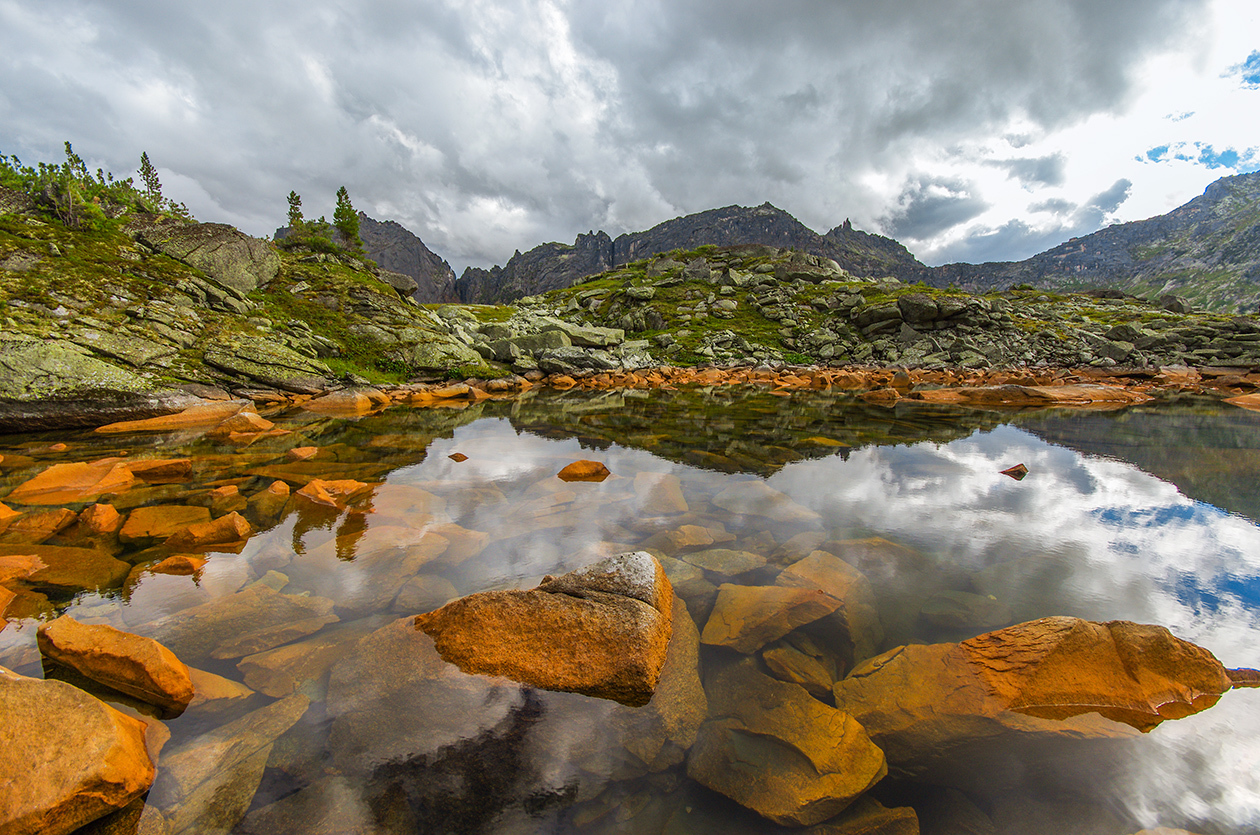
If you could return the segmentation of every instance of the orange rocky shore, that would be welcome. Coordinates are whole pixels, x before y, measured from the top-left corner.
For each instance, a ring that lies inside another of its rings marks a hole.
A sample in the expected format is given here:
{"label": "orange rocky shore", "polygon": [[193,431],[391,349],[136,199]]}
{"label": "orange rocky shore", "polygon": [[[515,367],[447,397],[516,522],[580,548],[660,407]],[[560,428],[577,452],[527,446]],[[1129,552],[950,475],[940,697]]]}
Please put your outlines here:
{"label": "orange rocky shore", "polygon": [[[1199,368],[1097,369],[937,370],[855,367],[841,369],[815,366],[761,367],[659,367],[634,371],[545,374],[535,371],[525,375],[485,380],[472,378],[461,382],[418,383],[376,388],[347,388],[319,395],[293,394],[275,391],[238,392],[264,407],[293,405],[328,414],[364,414],[396,404],[460,408],[483,399],[511,397],[531,389],[576,390],[658,389],[669,390],[689,386],[764,385],[776,392],[837,390],[853,392],[868,402],[891,405],[905,401],[999,408],[1056,407],[1116,408],[1144,401],[1161,394],[1189,393],[1220,397],[1243,408],[1260,408],[1260,372],[1244,368]],[[213,405],[199,406],[171,416],[112,424],[96,431],[134,431],[143,427],[159,430],[184,425],[218,423],[226,415]],[[244,424],[220,430],[248,435],[263,429]]]}

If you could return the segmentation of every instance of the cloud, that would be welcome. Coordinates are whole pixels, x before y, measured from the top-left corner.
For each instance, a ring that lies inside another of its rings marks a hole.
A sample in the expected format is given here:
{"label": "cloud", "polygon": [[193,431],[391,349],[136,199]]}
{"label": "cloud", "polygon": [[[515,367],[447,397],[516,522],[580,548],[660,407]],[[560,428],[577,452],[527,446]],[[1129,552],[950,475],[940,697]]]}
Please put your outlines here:
{"label": "cloud", "polygon": [[988,164],[1008,170],[1008,176],[1015,178],[1026,187],[1034,187],[1039,185],[1060,186],[1066,181],[1066,158],[1061,152],[1043,157],[992,161]]}
{"label": "cloud", "polygon": [[896,238],[924,239],[976,217],[987,208],[987,203],[973,194],[971,185],[962,181],[923,177],[907,184],[897,199],[897,206],[881,223]]}
{"label": "cloud", "polygon": [[940,263],[982,263],[990,261],[1020,260],[1054,247],[1072,238],[1090,234],[1105,225],[1117,209],[1129,198],[1133,183],[1123,177],[1103,191],[1078,204],[1058,197],[1028,206],[1029,213],[1048,213],[1054,217],[1049,221],[1035,224],[1020,218],[1014,218],[995,228],[981,226],[972,230],[956,242],[942,249],[939,254]]}
{"label": "cloud", "polygon": [[[150,0],[46,0],[38,4],[0,0],[0,151],[53,160],[66,138],[93,164],[127,174],[144,151],[189,190],[171,194],[207,220],[230,218],[258,235],[283,222],[286,193],[295,188],[314,214],[330,212],[337,186],[346,185],[359,209],[402,222],[457,265],[501,263],[514,249],[600,227],[614,234],[716,206],[773,201],[819,230],[848,217],[869,229],[886,217],[911,234],[945,234],[990,199],[974,189],[961,199],[906,192],[926,174],[941,180],[956,176],[933,168],[939,159],[981,162],[968,149],[1003,135],[1040,140],[1096,114],[1122,108],[1140,90],[1142,61],[1185,43],[1210,0],[1062,0],[1056,4],[974,4],[959,0],[911,0],[896,4],[809,0],[786,6],[739,0],[634,0],[613,5],[560,0],[426,0],[347,4],[323,0],[167,5]],[[1064,181],[1065,167],[1054,148],[1007,156],[1003,170],[1023,186],[1038,191]]]}

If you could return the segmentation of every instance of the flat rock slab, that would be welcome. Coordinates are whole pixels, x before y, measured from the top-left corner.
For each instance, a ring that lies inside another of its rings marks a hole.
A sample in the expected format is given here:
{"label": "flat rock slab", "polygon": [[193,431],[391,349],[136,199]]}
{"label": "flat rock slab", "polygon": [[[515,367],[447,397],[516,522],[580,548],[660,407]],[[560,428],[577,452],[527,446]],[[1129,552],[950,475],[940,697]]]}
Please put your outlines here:
{"label": "flat rock slab", "polygon": [[14,488],[7,497],[8,502],[29,505],[53,505],[93,501],[102,495],[124,492],[140,482],[127,465],[126,458],[107,458],[94,462],[82,462],[55,464],[34,477]]}
{"label": "flat rock slab", "polygon": [[783,523],[808,523],[817,522],[820,518],[817,513],[797,503],[785,494],[758,480],[737,483],[723,490],[714,497],[713,504],[732,514],[759,516]]}
{"label": "flat rock slab", "polygon": [[263,584],[257,583],[242,590],[138,628],[145,634],[161,642],[182,659],[238,658],[267,650],[314,633],[326,625],[340,620],[332,611],[334,602],[326,598],[282,594]]}
{"label": "flat rock slab", "polygon": [[538,588],[526,591],[484,592],[456,600],[433,612],[417,616],[414,623],[432,637],[441,657],[467,673],[501,676],[545,689],[577,692],[634,705],[647,704],[656,688],[671,634],[672,589],[659,562],[643,551],[607,559],[557,578],[547,577]]}
{"label": "flat rock slab", "polygon": [[129,804],[151,787],[155,771],[145,744],[146,724],[123,714],[77,688],[62,682],[33,679],[0,668],[0,749],[0,829],[6,835],[63,835]]}
{"label": "flat rock slab", "polygon": [[[57,594],[61,594],[117,588],[121,586],[131,570],[130,565],[95,549],[40,544],[36,545],[0,545],[0,564],[11,564],[18,560],[26,563],[26,570],[15,579],[19,585],[39,591]],[[39,562],[29,562],[29,557]]]}
{"label": "flat rock slab", "polygon": [[755,652],[765,645],[782,637],[798,627],[814,622],[834,612],[843,605],[841,600],[816,588],[765,587],[722,584],[718,589],[717,601],[702,632],[701,640],[704,644],[729,647],[745,654]]}

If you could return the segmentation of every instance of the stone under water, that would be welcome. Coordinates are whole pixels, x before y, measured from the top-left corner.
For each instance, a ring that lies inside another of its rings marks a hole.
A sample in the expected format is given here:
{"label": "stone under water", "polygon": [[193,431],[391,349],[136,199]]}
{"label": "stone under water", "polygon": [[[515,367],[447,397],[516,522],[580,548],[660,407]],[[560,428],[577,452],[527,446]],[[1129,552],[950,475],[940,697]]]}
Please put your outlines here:
{"label": "stone under water", "polygon": [[557,578],[548,577],[537,588],[526,591],[484,592],[461,598],[433,612],[415,617],[417,627],[432,636],[441,656],[466,672],[502,676],[546,689],[572,691],[631,704],[647,704],[655,689],[671,635],[672,590],[660,564],[646,552],[633,552],[604,560]]}

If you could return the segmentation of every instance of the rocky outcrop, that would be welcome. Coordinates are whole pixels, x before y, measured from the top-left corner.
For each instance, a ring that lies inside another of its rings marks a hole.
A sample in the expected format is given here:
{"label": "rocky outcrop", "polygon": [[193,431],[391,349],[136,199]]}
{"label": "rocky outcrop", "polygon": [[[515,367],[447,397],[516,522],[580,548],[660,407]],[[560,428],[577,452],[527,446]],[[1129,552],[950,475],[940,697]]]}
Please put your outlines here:
{"label": "rocky outcrop", "polygon": [[1211,707],[1232,686],[1226,670],[1208,651],[1172,636],[1166,628],[1123,622],[1095,623],[1068,617],[1050,617],[981,635],[958,644],[900,646],[864,663],[834,686],[836,705],[857,718],[887,755],[890,766],[899,775],[968,789],[1004,772],[1011,759],[1035,760],[1039,748],[1067,741],[1120,738]]}
{"label": "rocky outcrop", "polygon": [[128,223],[127,230],[138,242],[200,270],[220,284],[241,296],[275,279],[280,267],[280,257],[267,242],[246,235],[226,224],[189,222],[181,219],[136,215]]}
{"label": "rocky outcrop", "polygon": [[145,743],[146,724],[123,714],[77,688],[63,682],[32,679],[0,667],[0,752],[0,830],[9,835],[65,835],[111,812],[123,808],[150,788],[155,772]]}
{"label": "rocky outcrop", "polygon": [[456,276],[451,266],[428,248],[421,239],[395,221],[379,221],[359,212],[359,231],[367,256],[381,268],[411,278],[411,287],[405,290],[401,287],[396,288],[421,303],[440,303],[460,301],[456,283]]}
{"label": "rocky outcrop", "polygon": [[524,253],[517,251],[505,266],[486,269],[468,267],[460,277],[457,284],[460,300],[466,303],[492,304],[508,302],[522,297],[571,286],[586,277],[614,267],[612,240],[605,232],[592,232],[578,236],[572,246],[553,242],[542,244]]}
{"label": "rocky outcrop", "polygon": [[883,754],[852,716],[818,701],[797,685],[777,681],[759,672],[749,659],[722,670],[705,681],[710,713],[688,758],[687,775],[774,822],[786,826],[811,826],[838,814],[888,773]]}
{"label": "rocky outcrop", "polygon": [[188,668],[168,649],[155,641],[130,634],[106,625],[89,625],[80,623],[69,616],[63,616],[39,627],[37,635],[41,654],[47,659],[72,669],[91,680],[160,708],[169,716],[179,716],[194,697],[194,689]]}
{"label": "rocky outcrop", "polygon": [[483,592],[453,601],[437,611],[417,616],[416,626],[432,636],[442,658],[465,672],[502,676],[546,689],[577,692],[634,705],[647,704],[655,690],[671,634],[672,589],[658,561],[643,551],[613,557],[559,577],[547,577],[536,589],[525,591]]}
{"label": "rocky outcrop", "polygon": [[514,255],[504,267],[468,268],[457,282],[464,302],[500,303],[577,284],[581,278],[674,250],[693,250],[702,246],[743,247],[747,255],[764,248],[789,249],[836,262],[836,267],[861,276],[901,276],[916,272],[923,266],[902,246],[888,239],[854,230],[848,222],[822,236],[812,231],[786,212],[768,203],[755,207],[730,206],[672,219],[643,232],[626,233],[613,240],[603,231],[579,235],[573,246],[550,243]]}

